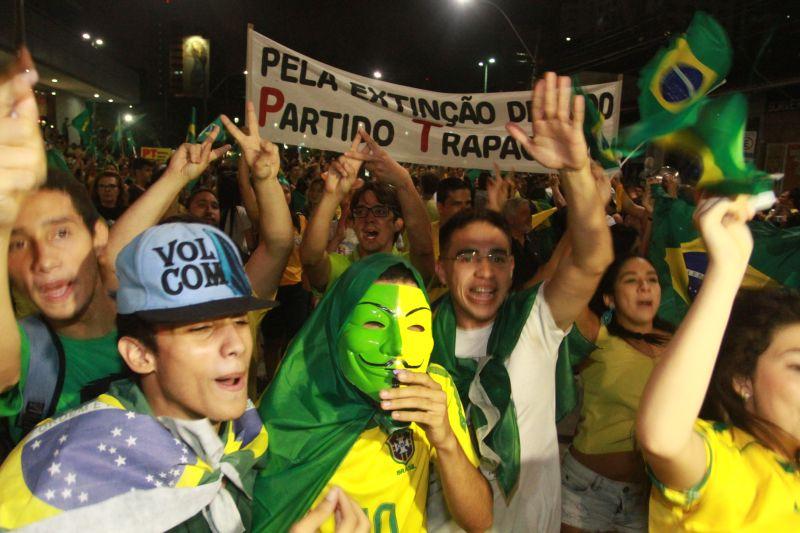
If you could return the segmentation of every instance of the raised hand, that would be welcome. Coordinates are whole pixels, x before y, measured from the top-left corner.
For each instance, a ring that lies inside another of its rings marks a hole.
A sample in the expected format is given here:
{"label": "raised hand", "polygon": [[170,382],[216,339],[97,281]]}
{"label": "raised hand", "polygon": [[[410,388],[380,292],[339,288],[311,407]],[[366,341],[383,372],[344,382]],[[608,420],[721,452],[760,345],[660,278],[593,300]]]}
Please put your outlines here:
{"label": "raised hand", "polygon": [[550,169],[581,170],[588,162],[588,151],[583,132],[583,127],[585,104],[583,96],[577,95],[573,97],[570,77],[558,77],[554,72],[549,72],[534,85],[532,97],[532,139],[516,123],[507,123],[506,129],[534,159]]}
{"label": "raised hand", "polygon": [[24,48],[9,71],[0,76],[0,227],[9,228],[16,219],[21,201],[31,191],[35,190],[45,179],[47,170],[43,139],[38,124],[39,114],[32,87],[36,80],[35,70],[29,54]]}
{"label": "raised hand", "polygon": [[398,370],[396,376],[399,382],[406,386],[388,389],[380,391],[381,406],[384,410],[391,411],[391,415],[394,420],[405,422],[414,422],[422,427],[431,444],[437,448],[446,445],[455,438],[448,419],[446,394],[438,384],[426,373],[420,373]]}
{"label": "raised hand", "polygon": [[335,195],[340,202],[346,198],[351,190],[358,188],[359,184],[358,173],[362,164],[361,160],[352,157],[348,154],[361,154],[368,148],[362,145],[362,137],[361,133],[357,133],[353,140],[349,151],[335,160],[331,161],[326,174],[324,176],[326,193]]}
{"label": "raised hand", "polygon": [[494,162],[494,172],[492,177],[490,177],[487,183],[488,208],[501,213],[507,201],[514,195],[515,184],[512,177],[503,177],[498,165]]}
{"label": "raised hand", "polygon": [[330,518],[335,512],[336,533],[366,533],[370,531],[370,522],[358,504],[347,495],[341,488],[334,486],[320,503],[308,512],[305,517],[294,524],[289,533],[316,533]]}
{"label": "raised hand", "polygon": [[236,140],[248,165],[252,170],[253,175],[256,180],[276,180],[280,169],[280,154],[277,146],[267,140],[260,137],[258,130],[258,124],[254,106],[252,102],[247,102],[246,107],[245,129],[247,133],[241,130],[225,115],[221,116],[222,123]]}
{"label": "raised hand", "polygon": [[741,277],[746,270],[753,247],[753,240],[751,232],[746,224],[756,214],[747,202],[747,196],[741,195],[734,200],[722,197],[707,198],[700,201],[695,211],[693,219],[701,234],[708,253],[709,263],[717,268],[725,268],[733,275]]}
{"label": "raised hand", "polygon": [[185,143],[180,146],[171,157],[166,172],[180,175],[186,183],[198,178],[207,168],[211,162],[222,156],[230,149],[230,145],[225,145],[216,149],[212,149],[212,145],[219,132],[219,128],[215,126],[202,144],[197,144]]}
{"label": "raised hand", "polygon": [[379,181],[399,187],[407,185],[410,181],[410,175],[407,170],[396,161],[384,150],[375,141],[365,130],[360,129],[359,134],[366,144],[366,151],[357,151],[352,149],[344,155],[348,158],[359,161],[364,163],[366,169]]}

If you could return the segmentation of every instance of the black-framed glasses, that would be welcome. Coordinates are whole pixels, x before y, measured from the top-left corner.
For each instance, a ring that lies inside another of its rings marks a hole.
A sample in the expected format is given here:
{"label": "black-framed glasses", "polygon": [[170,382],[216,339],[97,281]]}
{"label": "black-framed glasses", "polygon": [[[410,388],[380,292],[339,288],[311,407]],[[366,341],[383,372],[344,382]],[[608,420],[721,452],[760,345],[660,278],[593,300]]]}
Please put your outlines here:
{"label": "black-framed glasses", "polygon": [[500,249],[492,250],[483,256],[478,250],[472,249],[458,251],[453,257],[441,257],[442,259],[451,260],[461,264],[479,264],[482,259],[486,258],[491,265],[503,266],[509,263],[512,256],[508,251]]}
{"label": "black-framed glasses", "polygon": [[384,205],[376,205],[371,207],[365,206],[357,206],[352,209],[352,214],[354,218],[366,218],[370,212],[375,218],[383,218],[388,217],[391,211],[389,207]]}

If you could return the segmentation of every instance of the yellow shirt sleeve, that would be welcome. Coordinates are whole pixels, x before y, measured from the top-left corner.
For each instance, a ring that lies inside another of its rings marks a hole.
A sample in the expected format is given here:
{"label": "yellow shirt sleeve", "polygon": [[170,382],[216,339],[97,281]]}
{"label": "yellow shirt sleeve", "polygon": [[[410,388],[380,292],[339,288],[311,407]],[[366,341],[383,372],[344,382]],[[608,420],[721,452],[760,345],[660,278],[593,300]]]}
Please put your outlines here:
{"label": "yellow shirt sleeve", "polygon": [[[479,467],[479,458],[475,450],[471,436],[468,427],[464,410],[455,386],[449,373],[442,367],[435,364],[430,364],[428,369],[428,373],[434,381],[440,385],[447,396],[447,400],[448,418],[452,429],[462,449],[469,460],[475,467]],[[431,451],[432,460],[437,457],[437,452],[434,447]]]}

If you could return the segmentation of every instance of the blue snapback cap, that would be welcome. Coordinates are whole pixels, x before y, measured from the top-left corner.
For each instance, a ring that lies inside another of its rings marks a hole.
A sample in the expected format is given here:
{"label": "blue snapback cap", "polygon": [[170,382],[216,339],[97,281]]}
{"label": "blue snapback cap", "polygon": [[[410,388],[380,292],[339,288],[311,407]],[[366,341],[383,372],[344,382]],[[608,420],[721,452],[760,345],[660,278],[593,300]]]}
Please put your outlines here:
{"label": "blue snapback cap", "polygon": [[254,297],[237,249],[228,236],[213,226],[197,223],[170,223],[152,227],[139,235],[118,254],[116,265],[119,287],[117,294],[117,313],[122,314],[133,314],[150,323],[188,323],[241,314],[253,310],[274,307],[276,303]]}

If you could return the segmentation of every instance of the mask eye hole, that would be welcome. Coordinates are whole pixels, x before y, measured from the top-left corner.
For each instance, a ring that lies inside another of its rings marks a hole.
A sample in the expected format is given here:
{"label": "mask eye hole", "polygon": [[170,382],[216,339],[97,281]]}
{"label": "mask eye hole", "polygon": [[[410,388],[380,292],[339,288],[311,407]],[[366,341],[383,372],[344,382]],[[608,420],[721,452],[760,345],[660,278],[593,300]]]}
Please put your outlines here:
{"label": "mask eye hole", "polygon": [[383,323],[376,321],[368,321],[363,324],[363,327],[369,329],[383,329],[386,327]]}
{"label": "mask eye hole", "polygon": [[421,325],[412,325],[407,328],[409,331],[420,332],[425,332],[425,327],[424,327]]}

